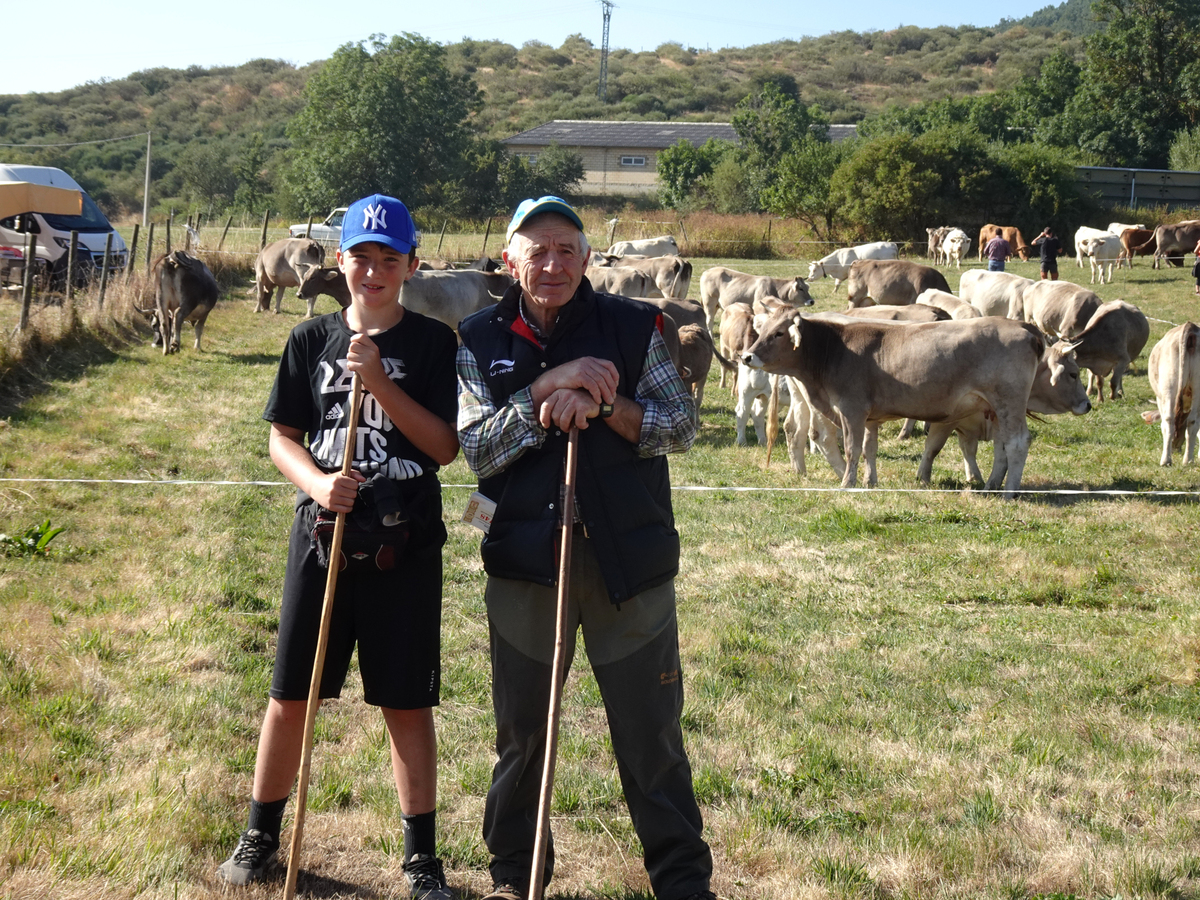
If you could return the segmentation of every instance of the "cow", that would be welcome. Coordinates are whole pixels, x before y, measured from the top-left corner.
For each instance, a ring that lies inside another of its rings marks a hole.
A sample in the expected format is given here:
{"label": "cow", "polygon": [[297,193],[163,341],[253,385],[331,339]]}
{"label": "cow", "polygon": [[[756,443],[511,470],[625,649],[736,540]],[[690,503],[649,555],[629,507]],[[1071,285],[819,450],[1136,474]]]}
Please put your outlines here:
{"label": "cow", "polygon": [[928,305],[913,304],[906,306],[872,306],[850,309],[839,313],[831,311],[815,314],[820,317],[835,320],[842,316],[857,319],[868,319],[876,321],[919,322],[946,321],[953,317],[944,310]]}
{"label": "cow", "polygon": [[1107,231],[1120,237],[1128,230],[1144,230],[1146,226],[1143,224],[1127,224],[1114,222],[1108,224]]}
{"label": "cow", "polygon": [[418,265],[418,271],[447,271],[451,270],[455,267],[447,260],[434,258],[433,259],[425,258],[420,258]]}
{"label": "cow", "polygon": [[961,261],[968,253],[971,241],[968,235],[960,229],[954,228],[942,238],[941,245],[945,254],[945,264],[949,265],[952,260],[957,268],[961,269]]}
{"label": "cow", "polygon": [[1061,338],[1070,339],[1082,332],[1101,304],[1101,300],[1094,292],[1071,283],[1058,281],[1039,281],[1028,287],[1024,294],[1024,320],[1035,325],[1043,332]]}
{"label": "cow", "polygon": [[654,238],[615,242],[604,252],[609,255],[621,257],[633,255],[647,257],[680,256],[680,250],[673,236],[669,235],[662,235]]}
{"label": "cow", "polygon": [[858,259],[896,259],[898,255],[897,245],[893,242],[874,242],[853,247],[837,249],[819,260],[810,262],[808,282],[828,276],[833,279],[834,291],[847,278],[851,264]]}
{"label": "cow", "polygon": [[634,297],[632,298],[655,306],[672,317],[680,328],[690,324],[705,325],[706,317],[703,309],[697,301],[689,300],[679,300],[657,297]]}
{"label": "cow", "polygon": [[1001,231],[1001,235],[1009,244],[1011,251],[1009,258],[1016,254],[1023,260],[1028,260],[1030,255],[1030,247],[1026,242],[1017,226],[999,226],[992,224],[985,224],[979,231],[978,258],[982,262],[985,246],[995,235],[997,228]]}
{"label": "cow", "polygon": [[735,441],[738,446],[746,445],[746,427],[747,421],[752,423],[760,447],[767,444],[766,427],[766,412],[770,405],[770,398],[773,390],[777,390],[777,376],[770,375],[760,368],[749,367],[743,361],[737,364],[735,416],[736,420],[736,434]]}
{"label": "cow", "polygon": [[743,273],[724,267],[713,267],[702,273],[700,281],[701,301],[706,311],[707,325],[711,333],[714,327],[718,308],[726,309],[732,304],[739,303],[752,305],[755,300],[770,296],[777,297],[793,306],[806,306],[814,303],[804,277],[781,278]]}
{"label": "cow", "polygon": [[952,230],[952,226],[942,226],[934,228],[926,228],[927,236],[927,257],[933,260],[935,265],[940,263],[941,259],[941,242],[945,235]]}
{"label": "cow", "polygon": [[961,276],[959,294],[960,299],[971,304],[984,316],[1000,316],[1020,321],[1024,319],[1024,294],[1034,281],[1015,274],[978,269],[969,271]]}
{"label": "cow", "polygon": [[597,267],[589,263],[589,268],[627,268],[637,270],[650,277],[658,295],[675,299],[685,299],[690,289],[693,270],[692,263],[684,258],[676,256],[647,258],[617,258],[601,257],[606,261]]}
{"label": "cow", "polygon": [[790,394],[790,403],[784,422],[784,433],[790,459],[796,472],[801,475],[806,475],[805,455],[810,443],[820,451],[840,481],[844,475],[846,466],[839,443],[840,431],[832,420],[815,409],[809,400],[800,381],[790,376],[782,376],[782,381]]}
{"label": "cow", "polygon": [[695,396],[697,415],[701,407],[705,385],[713,359],[716,358],[723,371],[737,371],[737,365],[719,353],[714,346],[712,338],[703,324],[689,324],[678,327],[680,346],[679,370],[681,378]]}
{"label": "cow", "polygon": [[470,270],[489,272],[501,271],[505,269],[505,264],[486,255],[482,255],[465,267]]}
{"label": "cow", "polygon": [[1130,228],[1121,233],[1120,237],[1122,245],[1122,257],[1132,269],[1132,258],[1135,254],[1143,256],[1155,254],[1158,246],[1154,238],[1155,231],[1142,228]]}
{"label": "cow", "polygon": [[1104,270],[1107,266],[1108,284],[1112,282],[1112,273],[1114,264],[1119,262],[1123,249],[1121,238],[1113,234],[1108,234],[1101,236],[1095,236],[1084,238],[1080,245],[1081,251],[1089,260],[1091,276],[1089,283],[1095,283],[1098,273],[1101,284],[1105,283]]}
{"label": "cow", "polygon": [[297,290],[297,297],[307,303],[307,317],[313,317],[317,298],[321,295],[332,296],[344,310],[351,304],[351,297],[345,275],[338,267],[321,267],[309,268],[305,274]]}
{"label": "cow", "polygon": [[1200,429],[1200,327],[1190,321],[1169,330],[1151,351],[1148,363],[1149,383],[1155,394],[1158,413],[1143,413],[1147,422],[1160,421],[1163,439],[1163,447],[1160,466],[1172,465],[1172,451],[1186,447],[1183,461],[1185,465],[1196,461],[1197,433]]}
{"label": "cow", "polygon": [[[1075,415],[1083,415],[1091,410],[1091,405],[1081,380],[1079,366],[1070,348],[1061,342],[1048,348],[1038,365],[1026,408],[1027,413],[1038,415],[1055,415],[1069,412]],[[982,411],[955,422],[929,422],[927,428],[927,435],[918,473],[919,479],[926,484],[930,483],[933,461],[952,433],[957,433],[967,480],[982,484],[983,478],[977,463],[977,451],[979,440],[992,440],[991,419],[987,411]]]}
{"label": "cow", "polygon": [[905,310],[922,306],[929,306],[946,313],[953,319],[977,318],[982,315],[978,309],[956,296],[934,289],[923,291],[917,298],[915,307],[896,307]]}
{"label": "cow", "polygon": [[[739,360],[744,352],[758,337],[753,325],[755,315],[751,308],[743,304],[734,304],[725,311],[722,320],[720,334],[720,351],[731,360]],[[725,387],[725,375],[723,370],[720,377],[720,386]],[[737,395],[737,379],[732,386],[732,394]]]}
{"label": "cow", "polygon": [[1080,367],[1089,369],[1088,394],[1095,388],[1099,402],[1104,399],[1104,379],[1111,374],[1110,399],[1123,395],[1123,376],[1130,364],[1138,355],[1148,341],[1150,330],[1148,319],[1136,306],[1117,300],[1100,305],[1083,330],[1070,340]]}
{"label": "cow", "polygon": [[514,281],[506,272],[487,273],[469,270],[455,271],[417,271],[402,287],[400,301],[404,307],[438,320],[457,330],[458,324],[469,315],[496,302]]}
{"label": "cow", "polygon": [[1080,226],[1075,233],[1074,244],[1076,251],[1077,263],[1079,268],[1084,268],[1084,253],[1082,247],[1082,241],[1091,237],[1103,237],[1109,235],[1111,232],[1087,226]]}
{"label": "cow", "polygon": [[[1182,265],[1182,259],[1177,262],[1172,258],[1172,254],[1180,257],[1193,251],[1200,240],[1200,220],[1187,220],[1179,223],[1157,226],[1152,237],[1156,244],[1153,259],[1153,267],[1157,269],[1161,258],[1165,258],[1174,265]],[[1141,250],[1149,245],[1149,241],[1132,249]]]}
{"label": "cow", "polygon": [[865,459],[867,486],[877,484],[875,457],[879,422],[907,418],[950,422],[987,409],[995,416],[996,434],[993,469],[987,488],[998,489],[1003,475],[1006,498],[1019,488],[1030,440],[1025,417],[1026,404],[1045,346],[1044,337],[1029,325],[995,317],[923,324],[909,324],[867,321],[842,323],[782,311],[767,321],[758,340],[742,356],[747,366],[798,378],[814,408],[838,423],[842,430],[847,464],[841,483],[844,488],[856,485],[859,454]]}
{"label": "cow", "polygon": [[906,305],[914,303],[916,298],[922,291],[932,288],[950,293],[950,288],[944,276],[937,269],[917,263],[900,260],[858,260],[852,264],[847,284],[849,308],[869,306],[872,299],[876,305]]}
{"label": "cow", "polygon": [[155,307],[138,310],[148,317],[155,336],[151,344],[161,344],[164,355],[179,351],[181,346],[181,325],[186,321],[193,323],[195,337],[194,346],[196,350],[201,350],[201,339],[206,319],[218,300],[220,289],[213,275],[203,261],[182,251],[175,251],[158,259],[154,264],[152,277],[155,288]]}
{"label": "cow", "polygon": [[283,293],[287,287],[298,287],[309,268],[324,266],[325,248],[318,242],[308,238],[287,238],[271,243],[261,250],[255,261],[256,312],[263,312],[269,309],[272,291],[276,292],[274,312],[279,314]]}
{"label": "cow", "polygon": [[587,267],[585,273],[594,290],[627,297],[651,297],[661,295],[652,278],[645,273],[634,269],[622,267]]}

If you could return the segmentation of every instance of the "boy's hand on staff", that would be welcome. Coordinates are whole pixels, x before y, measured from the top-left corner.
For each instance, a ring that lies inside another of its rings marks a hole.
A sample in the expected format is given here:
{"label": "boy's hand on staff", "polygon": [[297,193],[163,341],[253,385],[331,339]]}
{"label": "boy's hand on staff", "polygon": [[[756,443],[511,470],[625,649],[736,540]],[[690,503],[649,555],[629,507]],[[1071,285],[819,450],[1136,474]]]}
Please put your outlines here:
{"label": "boy's hand on staff", "polygon": [[349,476],[343,476],[340,472],[324,473],[315,479],[307,492],[321,506],[335,513],[348,513],[352,510],[357,494],[357,485],[367,479],[359,472],[352,469]]}
{"label": "boy's hand on staff", "polygon": [[372,386],[379,383],[379,379],[387,380],[387,375],[383,367],[378,347],[366,334],[358,333],[351,338],[347,354],[347,367],[350,371],[359,375],[362,380],[364,388],[370,390]]}

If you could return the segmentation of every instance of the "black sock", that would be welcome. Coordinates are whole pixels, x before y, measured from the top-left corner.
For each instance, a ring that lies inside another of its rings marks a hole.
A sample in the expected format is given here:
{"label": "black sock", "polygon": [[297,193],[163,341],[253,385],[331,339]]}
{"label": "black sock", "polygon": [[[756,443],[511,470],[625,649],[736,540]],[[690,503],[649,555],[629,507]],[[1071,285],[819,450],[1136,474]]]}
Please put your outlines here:
{"label": "black sock", "polygon": [[405,861],[410,860],[414,854],[424,854],[436,856],[436,811],[431,811],[426,813],[414,815],[402,815],[404,854]]}
{"label": "black sock", "polygon": [[251,803],[248,830],[256,829],[271,836],[277,841],[280,835],[284,811],[288,797],[277,801],[263,802],[252,799]]}

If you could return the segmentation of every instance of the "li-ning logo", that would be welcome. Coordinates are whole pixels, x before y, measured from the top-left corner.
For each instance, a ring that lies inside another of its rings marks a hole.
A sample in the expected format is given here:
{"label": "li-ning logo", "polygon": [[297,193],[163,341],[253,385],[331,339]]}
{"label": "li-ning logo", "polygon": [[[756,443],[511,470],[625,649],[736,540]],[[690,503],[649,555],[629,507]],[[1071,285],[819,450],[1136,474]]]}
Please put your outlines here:
{"label": "li-ning logo", "polygon": [[362,228],[374,231],[379,230],[386,230],[386,210],[380,203],[373,206],[369,205],[364,209],[364,220]]}
{"label": "li-ning logo", "polygon": [[491,362],[488,373],[492,376],[512,372],[515,364],[514,360],[499,359]]}

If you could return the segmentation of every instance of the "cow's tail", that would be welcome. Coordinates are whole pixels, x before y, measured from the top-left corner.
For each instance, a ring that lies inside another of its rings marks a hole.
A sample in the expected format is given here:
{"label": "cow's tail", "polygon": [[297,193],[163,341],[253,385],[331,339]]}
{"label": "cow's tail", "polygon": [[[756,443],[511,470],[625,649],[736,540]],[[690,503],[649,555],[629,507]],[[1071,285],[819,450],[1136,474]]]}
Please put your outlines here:
{"label": "cow's tail", "polygon": [[712,351],[713,356],[724,370],[737,372],[737,364],[723,356],[720,352],[707,329],[703,329],[704,338],[708,343]]}
{"label": "cow's tail", "polygon": [[1199,365],[1198,352],[1200,348],[1200,329],[1189,323],[1190,327],[1185,327],[1182,337],[1177,384],[1179,388],[1175,398],[1175,404],[1172,414],[1174,422],[1174,435],[1173,446],[1177,451],[1183,447],[1186,434],[1186,421],[1193,405],[1198,400],[1191,394],[1191,379],[1187,378],[1189,368]]}
{"label": "cow's tail", "polygon": [[774,445],[777,441],[779,433],[778,413],[779,409],[779,388],[781,376],[777,375],[770,375],[771,387],[771,393],[767,411],[766,433],[767,437],[767,452],[766,467],[769,468]]}
{"label": "cow's tail", "polygon": [[1144,249],[1156,240],[1158,229],[1156,228],[1151,233],[1151,237],[1141,244],[1130,248],[1131,251],[1139,251]]}

